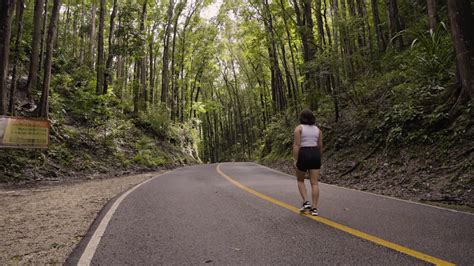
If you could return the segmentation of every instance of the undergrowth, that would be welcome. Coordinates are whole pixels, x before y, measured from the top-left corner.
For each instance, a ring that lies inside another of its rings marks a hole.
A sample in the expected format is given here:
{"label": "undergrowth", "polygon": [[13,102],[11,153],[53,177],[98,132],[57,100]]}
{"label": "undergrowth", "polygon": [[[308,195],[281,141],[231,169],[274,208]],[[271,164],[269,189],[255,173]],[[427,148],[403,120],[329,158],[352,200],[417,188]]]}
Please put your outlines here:
{"label": "undergrowth", "polygon": [[93,74],[89,70],[82,68],[77,68],[55,75],[52,83],[53,90],[50,97],[50,110],[49,119],[51,124],[50,143],[48,150],[20,150],[8,149],[0,151],[0,182],[27,182],[35,180],[58,180],[71,178],[75,179],[98,174],[108,174],[117,175],[130,172],[149,170],[155,170],[161,168],[196,163],[200,161],[197,150],[198,136],[196,131],[191,124],[184,124],[172,122],[169,118],[169,111],[159,106],[150,108],[136,115],[127,111],[132,102],[122,101],[115,94],[114,89],[109,90],[106,95],[97,96],[95,92],[95,81],[87,79]]}
{"label": "undergrowth", "polygon": [[[395,150],[412,145],[426,145],[448,143],[452,144],[461,139],[472,138],[472,128],[473,102],[458,107],[457,117],[448,116],[454,103],[448,97],[454,89],[455,77],[455,57],[450,37],[443,24],[434,32],[412,30],[405,32],[406,39],[411,40],[411,46],[401,52],[392,47],[378,59],[381,64],[378,69],[359,75],[353,85],[344,87],[338,92],[342,108],[340,120],[335,123],[332,100],[328,95],[320,95],[318,101],[318,109],[314,111],[319,126],[327,133],[325,137],[329,149],[337,149],[358,145],[362,143],[375,145],[380,143]],[[272,161],[284,158],[290,158],[294,127],[298,124],[292,111],[286,111],[271,121],[264,133],[264,137],[260,144],[260,160]]]}

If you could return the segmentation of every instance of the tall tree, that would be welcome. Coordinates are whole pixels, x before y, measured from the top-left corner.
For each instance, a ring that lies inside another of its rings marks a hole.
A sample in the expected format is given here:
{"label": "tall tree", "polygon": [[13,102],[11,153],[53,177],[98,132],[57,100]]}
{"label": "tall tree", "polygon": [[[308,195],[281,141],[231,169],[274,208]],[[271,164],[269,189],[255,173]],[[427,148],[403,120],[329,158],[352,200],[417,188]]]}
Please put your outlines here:
{"label": "tall tree", "polygon": [[96,0],[92,0],[92,4],[90,12],[91,12],[91,19],[90,24],[91,22],[90,39],[90,63],[91,61],[93,66],[94,65],[95,53],[95,45],[96,25]]}
{"label": "tall tree", "polygon": [[85,0],[82,0],[81,3],[81,17],[80,22],[81,20],[80,35],[80,56],[79,61],[81,65],[83,64],[84,60],[85,49],[84,45],[85,41],[84,42],[85,24],[85,18],[86,14],[85,9]]}
{"label": "tall tree", "polygon": [[[284,3],[283,0],[280,0],[279,3],[280,3],[280,7],[282,11],[282,17],[283,19],[286,36],[287,41],[291,57],[292,64],[293,66],[293,75],[295,80],[294,84],[295,90],[293,95],[296,102],[298,100],[299,84],[298,79],[299,81],[299,76],[297,73],[297,66],[296,62],[295,55],[292,43],[293,39],[292,38],[291,31],[287,16],[287,11]],[[264,120],[265,122],[265,117]]]}
{"label": "tall tree", "polygon": [[27,84],[27,89],[28,97],[31,98],[31,93],[36,87],[36,83],[38,79],[38,71],[40,51],[40,44],[42,19],[44,4],[44,0],[35,0],[34,10],[33,25],[34,25],[33,32],[32,45],[30,57],[30,63],[28,79]]}
{"label": "tall tree", "polygon": [[458,104],[459,103],[465,102],[473,99],[474,91],[474,31],[471,29],[474,22],[471,5],[469,0],[448,0],[448,11],[456,54],[458,71],[462,87],[459,96]]}
{"label": "tall tree", "polygon": [[112,67],[114,55],[114,45],[115,23],[115,19],[117,11],[117,0],[114,0],[113,3],[112,14],[111,12],[110,19],[109,31],[108,44],[109,48],[108,51],[108,55],[106,63],[106,67],[104,75],[104,85],[103,92],[105,95],[108,91],[108,87],[112,82]]}
{"label": "tall tree", "polygon": [[279,64],[278,54],[277,49],[277,41],[274,33],[273,18],[268,1],[269,0],[263,0],[264,15],[264,19],[263,17],[265,28],[266,28],[267,38],[268,51],[270,63],[271,78],[272,100],[273,98],[274,109],[278,112],[283,111],[286,106],[286,99],[284,95],[284,86],[282,74]]}
{"label": "tall tree", "polygon": [[326,39],[324,31],[323,20],[321,9],[322,7],[321,0],[318,0],[314,2],[316,3],[315,8],[318,32],[319,39],[320,43],[320,46],[326,45]]}
{"label": "tall tree", "polygon": [[10,51],[11,24],[14,7],[14,0],[3,0],[0,4],[1,9],[0,14],[0,66],[0,115],[6,115],[8,106],[6,81],[8,76],[9,53]]}
{"label": "tall tree", "polygon": [[[304,71],[305,79],[303,86],[305,92],[314,92],[316,83],[315,76],[313,72],[313,68],[310,67],[311,62],[315,59],[316,49],[314,34],[314,25],[312,17],[311,0],[301,0],[298,2],[297,0],[293,0],[293,7],[295,11],[297,28],[300,36],[303,50]],[[314,109],[315,103],[311,103]],[[311,100],[314,100],[314,97],[311,97]]]}
{"label": "tall tree", "polygon": [[171,101],[171,119],[174,120],[179,114],[177,113],[178,105],[178,97],[179,95],[177,83],[176,66],[175,62],[176,56],[176,41],[178,30],[178,22],[181,14],[186,4],[187,0],[183,0],[185,1],[180,1],[177,5],[175,12],[175,16],[173,26],[173,32],[171,52],[171,92],[172,96]]}
{"label": "tall tree", "polygon": [[97,95],[99,95],[103,94],[104,82],[105,65],[104,62],[104,27],[105,13],[105,9],[106,1],[104,0],[100,0],[99,22],[98,39],[97,65],[96,66],[97,77],[96,90]]}
{"label": "tall tree", "polygon": [[379,50],[380,51],[384,51],[386,48],[386,43],[385,38],[383,34],[378,8],[378,0],[371,0],[371,5],[374,25],[377,38],[377,42]]}
{"label": "tall tree", "polygon": [[433,33],[434,32],[439,21],[439,19],[437,9],[437,0],[427,0],[428,18],[430,29]]}
{"label": "tall tree", "polygon": [[17,0],[16,13],[16,25],[17,31],[15,41],[14,55],[13,64],[13,70],[11,82],[10,96],[9,107],[9,112],[13,117],[15,114],[15,97],[18,78],[18,62],[20,55],[20,47],[23,34],[23,29],[24,5],[25,0]]}
{"label": "tall tree", "polygon": [[[140,58],[138,63],[139,65],[139,76],[140,90],[140,94],[142,95],[141,99],[144,104],[146,105],[148,92],[147,94],[146,73],[146,56],[144,53]],[[146,36],[145,27],[146,18],[147,14],[147,6],[148,2],[149,1],[145,0],[143,2],[140,23],[140,33],[144,36]],[[142,38],[140,43],[141,49],[146,50],[146,43],[145,38]]]}
{"label": "tall tree", "polygon": [[163,48],[162,71],[162,75],[161,98],[161,102],[167,105],[168,101],[169,87],[170,86],[169,77],[169,50],[171,30],[172,20],[173,16],[174,0],[170,0],[167,13],[167,22],[165,28],[165,32],[163,38]]}
{"label": "tall tree", "polygon": [[[41,37],[40,51],[39,58],[39,62],[38,73],[41,73],[44,61],[44,56],[46,48],[47,35],[48,17],[48,0],[44,0],[44,9],[42,22]],[[39,83],[41,74],[38,74],[38,76],[37,80]]]}
{"label": "tall tree", "polygon": [[398,12],[398,6],[396,0],[386,0],[388,16],[389,18],[389,26],[390,40],[396,42],[399,49],[403,48],[403,39],[401,34],[400,33],[402,29]]}
{"label": "tall tree", "polygon": [[52,60],[54,47],[54,43],[56,38],[57,27],[60,7],[62,6],[60,0],[54,0],[49,27],[48,28],[48,35],[46,51],[45,65],[44,70],[43,87],[41,96],[41,100],[39,108],[39,116],[47,119],[48,115],[49,104],[48,104],[50,80],[51,76]]}

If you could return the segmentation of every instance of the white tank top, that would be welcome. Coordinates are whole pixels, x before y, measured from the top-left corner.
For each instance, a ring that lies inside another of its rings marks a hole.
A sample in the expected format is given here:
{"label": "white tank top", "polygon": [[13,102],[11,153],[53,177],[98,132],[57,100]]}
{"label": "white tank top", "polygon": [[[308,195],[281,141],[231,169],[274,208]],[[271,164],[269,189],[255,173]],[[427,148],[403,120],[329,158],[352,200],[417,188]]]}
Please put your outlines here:
{"label": "white tank top", "polygon": [[304,124],[300,126],[302,126],[301,137],[300,147],[314,147],[318,146],[318,143],[320,132],[319,128],[313,125],[304,125]]}

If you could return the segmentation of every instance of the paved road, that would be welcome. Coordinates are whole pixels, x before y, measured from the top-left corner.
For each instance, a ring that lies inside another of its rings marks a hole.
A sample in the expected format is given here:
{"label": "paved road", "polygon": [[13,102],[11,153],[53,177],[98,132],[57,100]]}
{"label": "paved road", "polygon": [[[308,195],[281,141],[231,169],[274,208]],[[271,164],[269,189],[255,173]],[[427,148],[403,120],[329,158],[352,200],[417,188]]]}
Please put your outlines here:
{"label": "paved road", "polygon": [[294,209],[301,204],[295,178],[252,163],[224,163],[219,166],[221,173],[217,171],[217,164],[181,168],[157,177],[138,187],[127,195],[122,195],[107,205],[92,226],[91,230],[69,258],[66,264],[87,263],[90,255],[91,265],[198,264],[202,263],[225,264],[337,264],[406,265],[450,262],[462,265],[474,265],[474,215],[427,206],[328,185],[321,183],[320,214],[322,219],[318,220],[294,213]]}

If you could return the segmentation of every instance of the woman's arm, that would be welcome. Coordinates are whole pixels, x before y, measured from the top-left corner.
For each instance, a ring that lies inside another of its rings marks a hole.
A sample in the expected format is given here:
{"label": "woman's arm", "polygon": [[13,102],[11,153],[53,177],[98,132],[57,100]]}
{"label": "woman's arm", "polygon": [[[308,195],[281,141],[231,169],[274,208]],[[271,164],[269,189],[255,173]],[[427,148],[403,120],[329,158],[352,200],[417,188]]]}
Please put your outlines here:
{"label": "woman's arm", "polygon": [[323,134],[321,130],[320,130],[318,142],[318,147],[319,145],[321,156],[323,152]]}
{"label": "woman's arm", "polygon": [[298,156],[301,140],[301,126],[297,126],[294,131],[294,135],[293,152],[293,157],[295,160],[295,162],[298,158]]}

